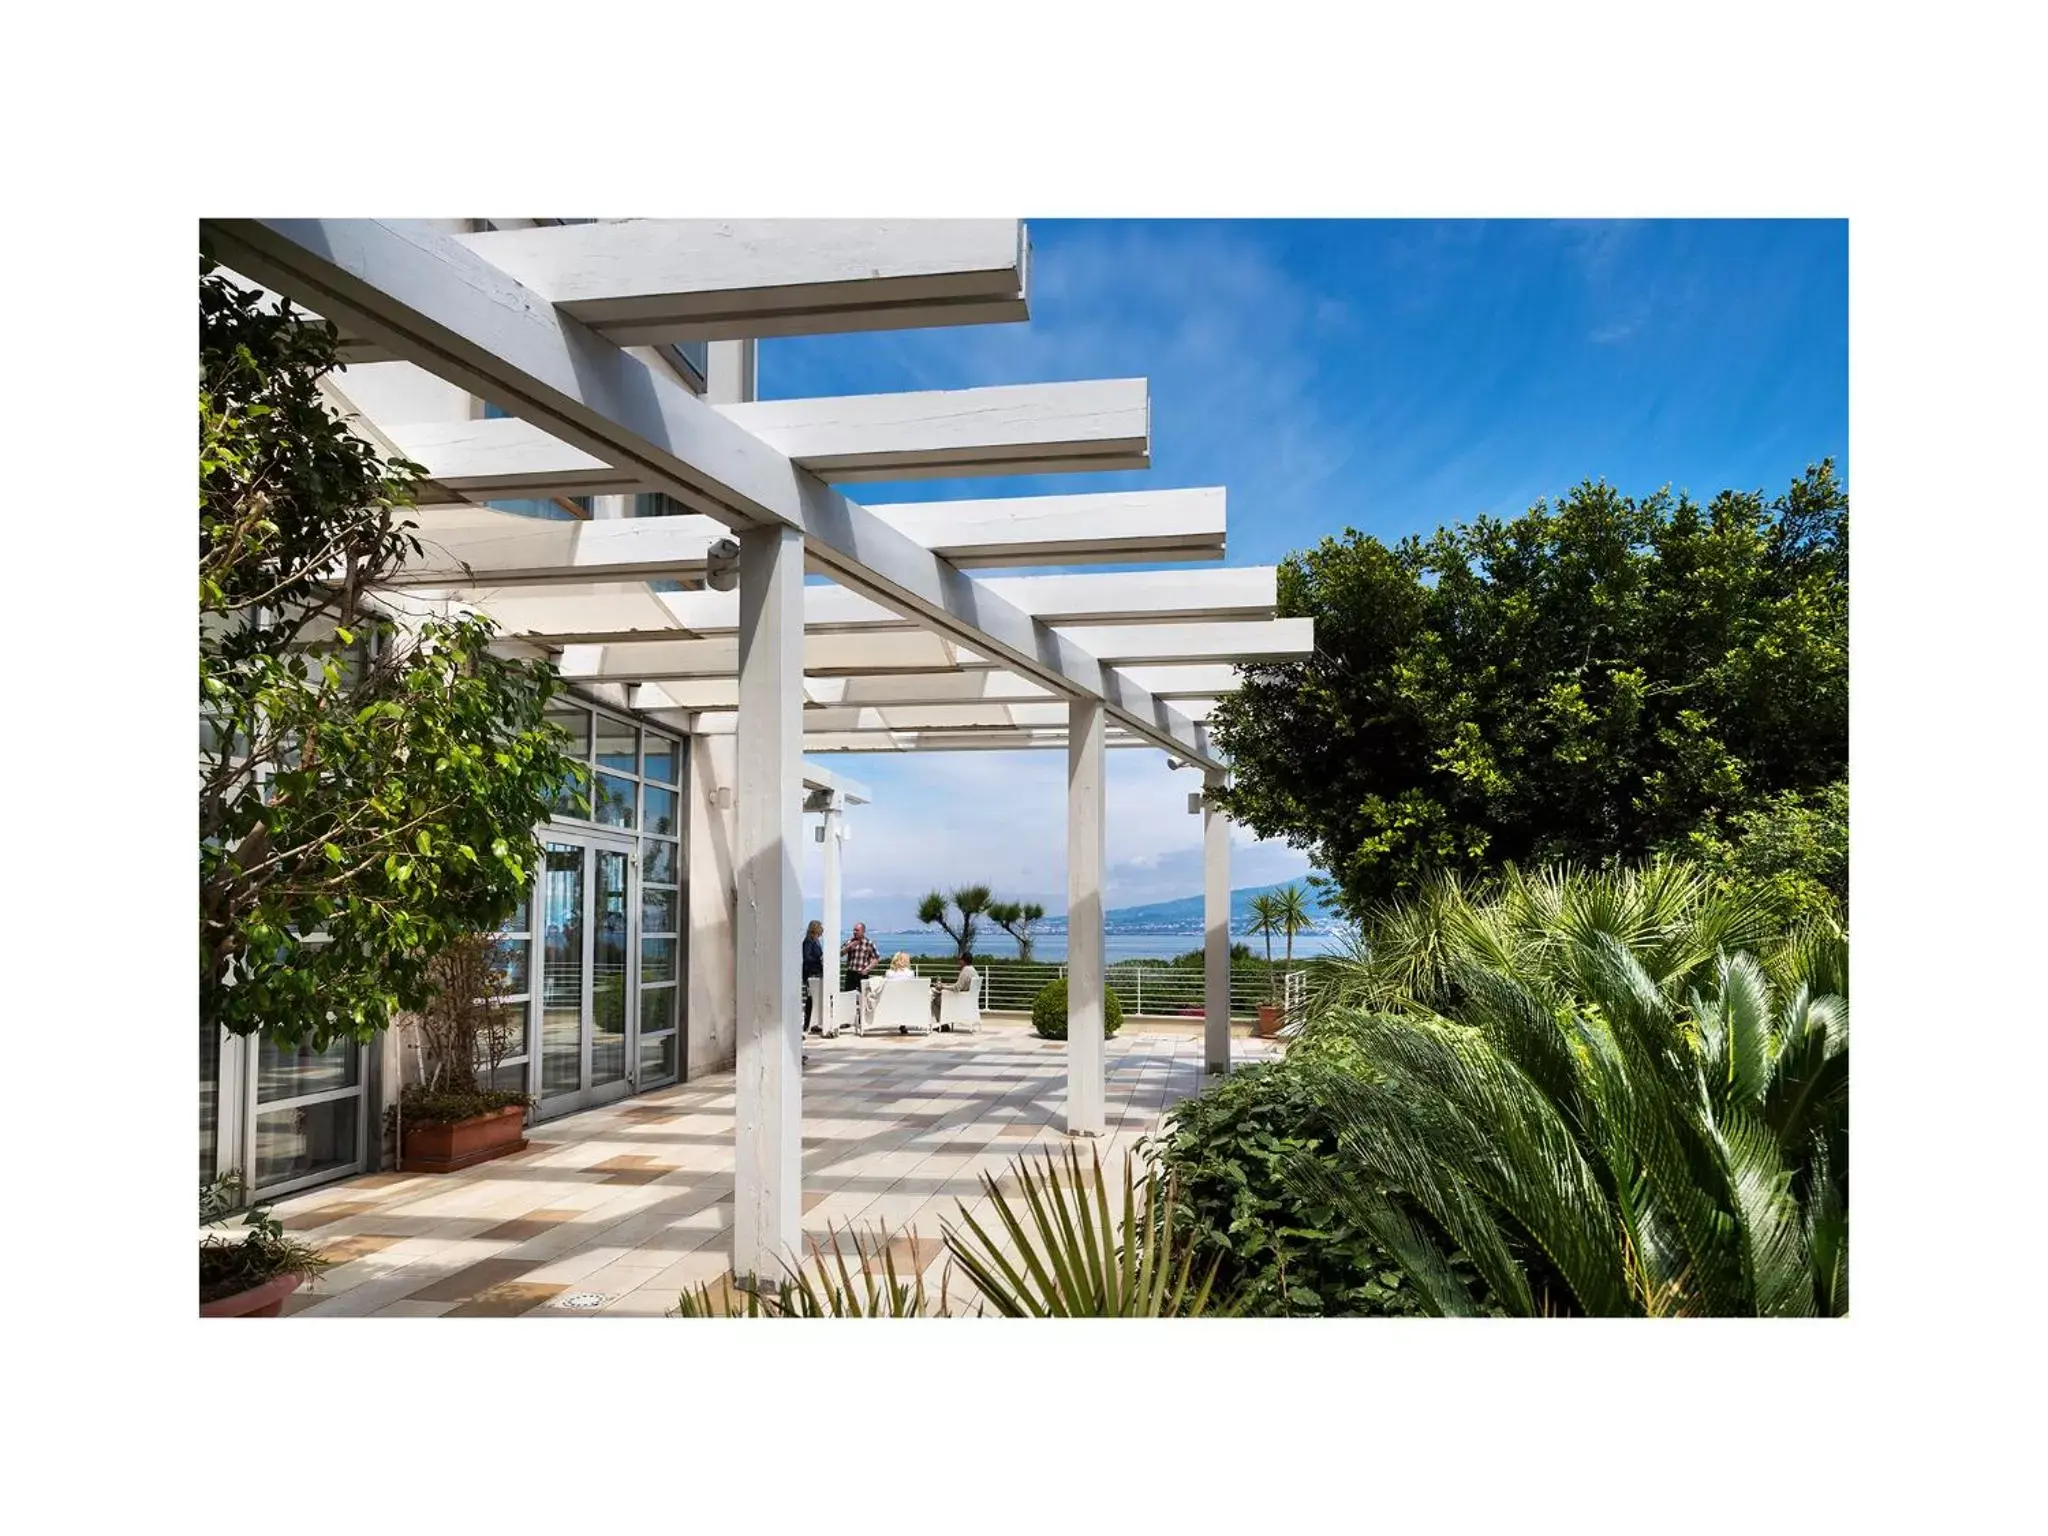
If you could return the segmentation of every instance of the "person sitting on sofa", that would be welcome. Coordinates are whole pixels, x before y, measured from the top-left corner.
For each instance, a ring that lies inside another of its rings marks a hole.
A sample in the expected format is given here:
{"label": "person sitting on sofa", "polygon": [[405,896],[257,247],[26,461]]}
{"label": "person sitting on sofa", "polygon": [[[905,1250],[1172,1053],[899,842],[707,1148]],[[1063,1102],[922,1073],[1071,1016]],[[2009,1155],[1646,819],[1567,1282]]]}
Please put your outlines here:
{"label": "person sitting on sofa", "polygon": [[945,983],[935,977],[932,981],[931,1006],[934,1020],[938,1020],[941,1010],[942,995],[948,992],[975,995],[978,987],[978,975],[970,959],[962,958],[958,972],[953,983]]}

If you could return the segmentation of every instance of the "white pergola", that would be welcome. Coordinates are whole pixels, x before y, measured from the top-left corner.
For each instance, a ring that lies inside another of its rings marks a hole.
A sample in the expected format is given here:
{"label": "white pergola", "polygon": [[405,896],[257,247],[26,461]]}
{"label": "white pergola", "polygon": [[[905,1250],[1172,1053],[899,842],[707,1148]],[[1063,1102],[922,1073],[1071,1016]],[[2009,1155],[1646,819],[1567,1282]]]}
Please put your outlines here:
{"label": "white pergola", "polygon": [[[795,401],[754,400],[752,338],[1025,319],[1029,244],[1020,221],[388,221],[206,220],[207,244],[232,271],[337,324],[356,363],[336,387],[370,436],[425,467],[432,486],[418,518],[425,549],[388,595],[415,611],[484,610],[509,646],[548,656],[561,673],[703,743],[731,738],[736,1034],[735,1273],[770,1274],[800,1243],[799,847],[805,806],[826,815],[826,925],[836,946],[839,813],[859,788],[803,761],[803,753],[1064,748],[1068,762],[1069,997],[1067,1129],[1086,1136],[1103,1132],[1104,750],[1153,746],[1220,787],[1227,772],[1200,724],[1246,662],[1306,655],[1314,644],[1308,620],[1276,620],[1273,567],[1070,572],[1062,567],[1219,561],[1224,553],[1224,491],[1210,488],[861,506],[835,487],[852,483],[1146,467],[1150,458],[1149,394],[1144,380],[1085,381]],[[1228,1066],[1228,826],[1195,795],[1205,834],[1206,1060],[1218,1072]],[[595,498],[559,522],[481,506],[492,498]],[[674,346],[710,342],[701,394]],[[633,516],[634,498],[652,493],[672,515]]]}

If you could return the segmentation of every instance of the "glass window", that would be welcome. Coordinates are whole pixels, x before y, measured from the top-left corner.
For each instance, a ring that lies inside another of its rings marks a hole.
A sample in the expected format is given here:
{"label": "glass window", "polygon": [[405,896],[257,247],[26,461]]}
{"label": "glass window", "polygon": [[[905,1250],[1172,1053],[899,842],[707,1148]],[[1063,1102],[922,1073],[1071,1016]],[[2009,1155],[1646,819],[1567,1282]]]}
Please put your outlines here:
{"label": "glass window", "polygon": [[505,983],[502,995],[509,997],[523,996],[530,990],[530,939],[505,937],[498,940],[498,961],[504,967]]}
{"label": "glass window", "polygon": [[323,1051],[316,1051],[309,1043],[294,1047],[281,1047],[267,1037],[258,1037],[258,1101],[266,1103],[351,1087],[357,1085],[360,1053],[354,1040],[338,1040]]}
{"label": "glass window", "polygon": [[515,935],[526,935],[530,930],[529,896],[522,894],[514,911],[499,926],[499,932]]}
{"label": "glass window", "polygon": [[211,1181],[215,1174],[216,1163],[215,1152],[219,1089],[219,1027],[202,1020],[200,1024],[199,1056],[200,1128],[199,1172],[202,1183]]}
{"label": "glass window", "polygon": [[664,493],[636,493],[631,514],[636,517],[655,517],[687,515],[688,509],[673,498]]}
{"label": "glass window", "polygon": [[545,713],[546,720],[563,733],[567,740],[562,750],[570,757],[587,761],[591,754],[590,738],[591,712],[579,706],[557,702],[548,704]]}
{"label": "glass window", "polygon": [[647,831],[665,836],[675,836],[679,833],[678,818],[679,797],[675,791],[650,785],[643,787],[644,805],[643,827]]}
{"label": "glass window", "polygon": [[358,1159],[359,1096],[350,1096],[313,1105],[260,1112],[256,1118],[254,1185],[258,1188],[355,1165]]}
{"label": "glass window", "polygon": [[636,728],[601,714],[596,717],[596,761],[598,767],[622,774],[636,774],[638,759],[638,732]]}
{"label": "glass window", "polygon": [[675,1024],[674,1014],[676,995],[676,987],[665,985],[643,989],[641,999],[641,1030],[643,1037],[671,1030]]}
{"label": "glass window", "polygon": [[646,887],[643,891],[643,933],[670,934],[679,932],[678,919],[680,908],[677,890]]}
{"label": "glass window", "polygon": [[634,825],[635,784],[631,781],[600,773],[596,775],[593,802],[593,819],[604,825],[631,829]]}
{"label": "glass window", "polygon": [[[643,982],[667,982],[676,980],[676,938],[645,938],[642,942],[642,959],[641,978]],[[643,1016],[642,1029],[647,1032],[652,1029]]]}
{"label": "glass window", "polygon": [[642,1087],[678,1076],[677,1036],[672,1032],[657,1038],[643,1038],[640,1050],[640,1077]]}
{"label": "glass window", "polygon": [[657,840],[643,840],[641,847],[643,862],[643,879],[650,884],[676,884],[677,846],[674,842]]}
{"label": "glass window", "polygon": [[650,731],[644,734],[644,775],[647,779],[673,785],[678,782],[679,760],[678,743],[673,739],[659,736]]}

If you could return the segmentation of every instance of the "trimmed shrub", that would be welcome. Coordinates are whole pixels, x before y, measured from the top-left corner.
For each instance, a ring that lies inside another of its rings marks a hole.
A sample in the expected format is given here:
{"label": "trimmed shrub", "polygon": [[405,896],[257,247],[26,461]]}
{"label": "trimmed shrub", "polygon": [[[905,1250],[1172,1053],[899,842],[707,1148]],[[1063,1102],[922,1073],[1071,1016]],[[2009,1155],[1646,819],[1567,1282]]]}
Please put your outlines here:
{"label": "trimmed shrub", "polygon": [[[1032,1021],[1034,1030],[1040,1037],[1051,1040],[1065,1040],[1068,1033],[1068,999],[1067,982],[1064,978],[1053,981],[1039,992],[1032,1006]],[[1120,1028],[1123,1018],[1123,1008],[1115,990],[1105,989],[1105,1037],[1114,1036]]]}
{"label": "trimmed shrub", "polygon": [[1325,1202],[1308,1196],[1287,1170],[1304,1158],[1334,1170],[1339,1166],[1335,1126],[1312,1088],[1309,1074],[1285,1060],[1238,1070],[1170,1109],[1166,1128],[1149,1149],[1174,1184],[1176,1227],[1192,1237],[1198,1267],[1221,1257],[1215,1283],[1220,1292],[1239,1297],[1245,1316],[1423,1316],[1422,1303],[1393,1260],[1367,1233]]}

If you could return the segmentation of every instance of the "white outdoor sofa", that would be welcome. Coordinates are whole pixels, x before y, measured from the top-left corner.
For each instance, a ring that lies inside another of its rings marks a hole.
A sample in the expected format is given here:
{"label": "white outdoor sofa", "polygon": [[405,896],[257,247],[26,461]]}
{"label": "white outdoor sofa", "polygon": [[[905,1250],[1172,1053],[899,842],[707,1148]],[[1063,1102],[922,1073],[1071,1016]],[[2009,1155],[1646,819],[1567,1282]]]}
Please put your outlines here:
{"label": "white outdoor sofa", "polygon": [[872,1002],[870,1011],[861,1026],[861,1033],[929,1033],[932,1026],[929,981],[913,974],[885,976]]}
{"label": "white outdoor sofa", "polygon": [[981,1013],[975,993],[950,990],[943,990],[939,993],[940,1003],[938,1023],[941,1029],[978,1032],[981,1019]]}

